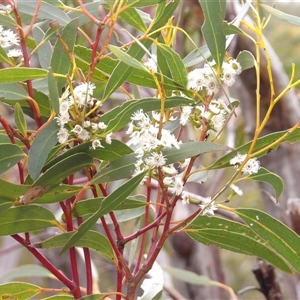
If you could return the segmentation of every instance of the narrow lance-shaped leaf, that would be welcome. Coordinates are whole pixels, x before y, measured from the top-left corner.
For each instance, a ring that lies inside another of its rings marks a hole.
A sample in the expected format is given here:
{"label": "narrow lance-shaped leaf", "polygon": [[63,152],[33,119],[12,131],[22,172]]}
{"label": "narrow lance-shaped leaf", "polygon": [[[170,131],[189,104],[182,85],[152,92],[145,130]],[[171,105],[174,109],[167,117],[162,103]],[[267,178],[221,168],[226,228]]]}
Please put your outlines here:
{"label": "narrow lance-shaped leaf", "polygon": [[[107,238],[102,234],[98,232],[94,231],[87,231],[75,244],[75,246],[80,247],[86,247],[90,249],[94,250],[98,252],[107,260],[111,262],[116,262],[113,250],[111,245]],[[65,245],[68,240],[74,235],[74,232],[66,232],[68,233],[63,233],[50,238],[46,240],[41,243],[41,247],[44,249],[61,247]]]}
{"label": "narrow lance-shaped leaf", "polygon": [[12,167],[22,159],[26,156],[25,154],[20,147],[14,144],[1,144],[0,147],[0,174],[6,171]]}
{"label": "narrow lance-shaped leaf", "polygon": [[17,102],[14,107],[14,112],[15,122],[18,129],[21,134],[25,137],[27,137],[27,125],[23,111],[20,104]]}
{"label": "narrow lance-shaped leaf", "polygon": [[57,142],[57,134],[59,127],[54,119],[53,121],[46,126],[35,138],[29,151],[29,156],[28,163],[29,173],[32,179],[35,180],[38,178],[43,167],[51,150]]}
{"label": "narrow lance-shaped leaf", "polygon": [[[54,73],[56,73],[64,75],[68,74],[71,62],[68,52],[63,43],[58,39],[55,45],[52,56],[50,65],[52,68]],[[75,19],[68,23],[65,27],[62,32],[61,38],[67,46],[72,53],[73,49],[77,35],[78,21]],[[57,78],[57,88],[60,94],[62,92],[62,88],[67,80],[63,78]]]}
{"label": "narrow lance-shaped leaf", "polygon": [[291,272],[290,268],[277,252],[270,246],[262,236],[255,233],[246,225],[224,219],[218,217],[198,216],[185,230],[193,239],[206,245],[214,244],[224,249],[240,253],[259,257],[268,261],[275,266],[286,272]]}
{"label": "narrow lance-shaped leaf", "polygon": [[284,186],[284,182],[282,178],[276,174],[273,173],[264,168],[260,168],[257,173],[250,175],[248,178],[259,181],[264,182],[270,184],[273,188],[275,192],[276,198],[277,199],[279,198],[283,190]]}
{"label": "narrow lance-shaped leaf", "polygon": [[158,44],[158,47],[162,54],[168,66],[172,76],[173,80],[183,86],[186,86],[187,82],[187,72],[183,62],[179,55],[175,52],[171,48],[164,44]]}
{"label": "narrow lance-shaped leaf", "polygon": [[50,68],[49,72],[48,73],[48,82],[49,94],[49,98],[52,108],[56,114],[59,114],[59,92],[58,92],[56,79],[54,76],[52,69]]}
{"label": "narrow lance-shaped leaf", "polygon": [[119,13],[119,18],[123,19],[125,22],[137,29],[143,32],[145,32],[147,28],[143,21],[143,20],[140,14],[134,7],[129,7],[131,8],[128,8],[120,14]]}
{"label": "narrow lance-shaped leaf", "polygon": [[234,210],[239,216],[239,217],[243,219],[250,229],[258,235],[264,240],[263,244],[267,246],[287,260],[294,270],[300,273],[300,249],[299,251],[300,238],[297,234],[285,225],[271,216],[259,210],[255,209],[244,209],[240,208]]}
{"label": "narrow lance-shaped leaf", "polygon": [[202,32],[204,36],[206,42],[214,60],[215,60],[219,73],[221,70],[225,53],[226,38],[223,32],[223,20],[225,15],[226,5],[226,0],[218,0],[214,1],[208,0],[198,0],[202,7],[205,19],[204,23],[202,27]]}
{"label": "narrow lance-shaped leaf", "polygon": [[79,227],[77,232],[70,238],[64,246],[61,252],[64,252],[71,247],[75,245],[75,244],[86,232],[90,230],[92,226],[96,223],[99,218],[111,211],[116,207],[127,197],[130,195],[139,184],[145,175],[145,172],[134,177],[120,187],[109,195],[105,200],[97,211],[83,223]]}
{"label": "narrow lance-shaped leaf", "polygon": [[[266,147],[283,136],[284,134],[289,133],[282,141],[271,149],[268,149],[258,155],[257,158],[267,154],[269,150],[276,150],[281,143],[285,142],[294,143],[300,141],[300,128],[298,128],[290,134],[288,130],[272,133],[258,139],[253,150],[255,152],[260,150]],[[209,165],[209,169],[218,169],[228,167],[230,167],[230,160],[238,154],[246,154],[250,147],[252,142],[251,141],[241,146],[236,149],[236,150],[229,153],[222,157],[210,166]]]}
{"label": "narrow lance-shaped leaf", "polygon": [[4,84],[8,83],[26,81],[24,80],[38,79],[47,77],[47,70],[40,69],[36,68],[16,67],[12,68],[8,68],[2,69],[0,71],[0,84]]}
{"label": "narrow lance-shaped leaf", "polygon": [[39,286],[27,283],[19,282],[12,282],[8,283],[2,284],[0,286],[0,295],[2,299],[9,299],[26,300],[31,298],[36,295],[40,293],[41,288]]}
{"label": "narrow lance-shaped leaf", "polygon": [[63,179],[72,174],[84,168],[92,165],[93,161],[92,157],[85,153],[77,153],[70,156],[57,163],[50,168],[36,180],[28,190],[27,190],[22,199],[23,204],[27,204],[32,202],[41,197],[45,193],[52,189],[63,181]]}
{"label": "narrow lance-shaped leaf", "polygon": [[11,208],[1,215],[0,222],[0,236],[4,236],[9,235],[45,229],[49,227],[56,227],[60,225],[52,213],[48,209],[34,205],[29,206],[19,206]]}

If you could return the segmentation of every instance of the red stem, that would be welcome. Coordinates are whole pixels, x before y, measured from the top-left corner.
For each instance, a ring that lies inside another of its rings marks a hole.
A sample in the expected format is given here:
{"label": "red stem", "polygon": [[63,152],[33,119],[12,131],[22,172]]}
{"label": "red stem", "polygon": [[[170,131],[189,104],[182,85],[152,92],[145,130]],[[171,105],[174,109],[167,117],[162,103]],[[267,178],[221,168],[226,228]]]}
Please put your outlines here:
{"label": "red stem", "polygon": [[[86,278],[86,291],[87,295],[91,295],[93,292],[93,280],[91,262],[91,258],[89,248],[83,247],[84,258],[85,262]],[[77,219],[78,225],[78,226],[83,223],[82,217],[78,217]]]}
{"label": "red stem", "polygon": [[16,234],[11,236],[13,237],[13,238],[25,247],[41,262],[43,266],[49,270],[57,279],[70,289],[75,299],[77,299],[81,297],[81,293],[79,288],[74,282],[69,279],[63,274],[46,258],[35,248],[33,248],[26,244],[26,242],[23,238]]}

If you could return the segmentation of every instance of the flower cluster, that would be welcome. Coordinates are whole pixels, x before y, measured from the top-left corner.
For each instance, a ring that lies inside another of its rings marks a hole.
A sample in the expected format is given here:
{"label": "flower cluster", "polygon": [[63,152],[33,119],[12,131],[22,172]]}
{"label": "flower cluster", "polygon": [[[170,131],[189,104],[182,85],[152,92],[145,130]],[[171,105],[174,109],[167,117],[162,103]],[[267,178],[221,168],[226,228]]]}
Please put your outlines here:
{"label": "flower cluster", "polygon": [[[251,175],[252,174],[256,174],[260,168],[260,162],[255,158],[250,158],[245,164],[242,169],[242,173]],[[247,156],[247,154],[241,154],[237,153],[237,155],[230,160],[229,163],[232,165],[237,166],[242,164],[245,160]]]}
{"label": "flower cluster", "polygon": [[7,53],[8,57],[15,58],[22,56],[22,51],[19,49],[14,48],[10,49],[7,48],[10,48],[12,46],[19,46],[19,39],[18,35],[14,33],[11,29],[7,29],[5,30],[1,24],[0,27],[0,46],[5,49],[7,49]]}
{"label": "flower cluster", "polygon": [[[82,115],[87,113],[99,105],[98,101],[92,97],[95,86],[94,84],[84,82],[75,87],[72,93],[65,96],[61,101],[59,115],[55,118],[60,127],[58,134],[58,142],[61,144],[66,143],[70,139],[78,139],[83,142],[88,141],[92,141],[92,148],[103,147],[99,138],[105,137],[105,141],[110,144],[111,142],[111,134],[102,135],[107,127],[103,122],[99,122],[97,117],[95,118],[86,118]],[[77,120],[83,120],[79,125]]]}
{"label": "flower cluster", "polygon": [[179,150],[181,141],[178,141],[174,135],[169,130],[165,129],[159,130],[159,126],[160,114],[153,112],[152,115],[152,120],[142,109],[137,111],[132,115],[127,134],[130,134],[130,139],[127,144],[133,148],[137,158],[135,173],[135,175],[147,170],[153,175],[157,175],[157,168],[161,167],[161,169],[164,175],[164,184],[169,187],[173,188],[176,195],[180,195],[183,189],[183,183],[181,179],[181,176],[177,175],[177,169],[172,165],[167,165],[167,161],[162,152],[165,149],[169,149],[174,147]]}
{"label": "flower cluster", "polygon": [[240,74],[242,70],[240,65],[235,59],[231,59],[227,62],[224,62],[222,66],[222,72],[218,78],[216,69],[215,68],[215,62],[205,63],[203,68],[198,68],[188,73],[188,79],[187,88],[192,90],[199,91],[204,90],[207,96],[215,95],[219,90],[220,84],[224,84],[227,86],[232,86],[235,81],[235,76]]}
{"label": "flower cluster", "polygon": [[223,128],[224,124],[226,120],[226,115],[231,112],[229,108],[222,99],[213,99],[208,106],[198,105],[194,107],[188,106],[182,108],[182,112],[180,116],[180,123],[183,127],[191,121],[195,129],[200,130],[204,129],[203,126],[203,120],[207,127],[205,128],[207,135],[215,135],[220,132]]}

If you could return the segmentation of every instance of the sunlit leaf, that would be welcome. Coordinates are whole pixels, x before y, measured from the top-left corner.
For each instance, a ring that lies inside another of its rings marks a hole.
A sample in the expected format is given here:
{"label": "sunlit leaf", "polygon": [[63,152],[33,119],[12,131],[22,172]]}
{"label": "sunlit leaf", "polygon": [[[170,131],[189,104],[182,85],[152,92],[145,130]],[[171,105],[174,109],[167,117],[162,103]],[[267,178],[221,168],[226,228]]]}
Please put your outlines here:
{"label": "sunlit leaf", "polygon": [[17,67],[13,67],[15,68],[8,68],[0,69],[0,84],[3,84],[17,82],[34,79],[43,78],[47,77],[48,71],[46,70],[35,68]]}
{"label": "sunlit leaf", "polygon": [[32,297],[40,293],[40,289],[41,289],[39,286],[27,283],[19,282],[12,282],[8,283],[2,284],[0,286],[0,299],[9,299],[23,300],[27,300]]}

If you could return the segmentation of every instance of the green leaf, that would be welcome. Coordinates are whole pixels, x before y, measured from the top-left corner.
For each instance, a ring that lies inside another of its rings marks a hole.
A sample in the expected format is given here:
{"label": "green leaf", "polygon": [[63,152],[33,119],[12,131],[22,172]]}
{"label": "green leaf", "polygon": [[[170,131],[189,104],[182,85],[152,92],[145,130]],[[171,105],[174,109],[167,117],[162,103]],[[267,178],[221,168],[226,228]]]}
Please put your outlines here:
{"label": "green leaf", "polygon": [[164,44],[158,44],[158,48],[161,52],[167,64],[172,76],[173,80],[181,85],[185,87],[187,83],[187,72],[183,62],[179,55],[172,49],[168,46]]}
{"label": "green leaf", "polygon": [[0,48],[0,62],[4,62],[9,63],[10,60],[9,59],[5,50],[1,47]]}
{"label": "green leaf", "polygon": [[288,14],[274,8],[268,5],[262,4],[259,5],[263,7],[263,8],[275,16],[280,19],[288,22],[291,24],[295,25],[300,26],[300,18],[294,15]]}
{"label": "green leaf", "polygon": [[211,54],[217,65],[218,73],[220,73],[225,53],[226,38],[223,32],[223,20],[225,16],[226,4],[226,0],[218,0],[214,1],[208,0],[198,0],[202,7],[205,19],[204,23],[202,27],[202,32]]}
{"label": "green leaf", "polygon": [[41,171],[47,159],[48,155],[57,142],[57,135],[59,128],[57,124],[56,120],[54,120],[46,126],[35,138],[29,151],[29,155],[28,162],[29,173],[32,179],[35,180],[39,177]]}
{"label": "green leaf", "polygon": [[[102,203],[105,199],[105,197],[98,197],[96,198],[86,199],[78,202],[72,212],[72,217],[75,218],[87,215],[92,214],[102,205]],[[130,209],[143,207],[147,204],[145,203],[147,202],[132,198],[127,198],[119,204],[114,210],[128,210]]]}
{"label": "green leaf", "polygon": [[253,55],[250,51],[244,50],[238,54],[237,58],[236,58],[238,62],[239,62],[241,66],[243,71],[250,68],[254,67],[255,61],[255,59]]}
{"label": "green leaf", "polygon": [[227,150],[227,147],[225,146],[210,142],[205,142],[202,141],[198,142],[192,142],[184,143],[180,145],[180,149],[173,148],[165,150],[162,151],[167,160],[167,164],[172,164],[181,160],[195,156],[196,156],[202,153],[217,151],[223,151]]}
{"label": "green leaf", "polygon": [[55,227],[59,226],[59,224],[52,213],[48,209],[34,205],[28,206],[20,206],[11,208],[1,215],[0,222],[0,236],[12,235],[24,232],[31,232],[45,229],[49,227]]}
{"label": "green leaf", "polygon": [[145,25],[141,16],[137,10],[135,8],[131,7],[132,8],[128,8],[120,14],[119,13],[119,18],[120,18],[130,25],[139,30],[143,32],[145,32],[147,29],[146,25]]}
{"label": "green leaf", "polygon": [[[76,242],[73,246],[80,247],[86,247],[96,251],[102,255],[105,259],[111,262],[116,262],[116,261],[112,247],[109,241],[105,236],[98,232],[94,231],[88,231],[78,240]],[[50,238],[46,240],[41,243],[41,247],[44,249],[62,247],[66,244],[66,242],[76,233],[72,232],[66,232],[68,233],[63,233]]]}
{"label": "green leaf", "polygon": [[14,113],[15,123],[17,128],[21,134],[25,137],[27,136],[27,125],[24,114],[22,110],[21,105],[18,103],[16,103],[14,107]]}
{"label": "green leaf", "polygon": [[160,3],[164,2],[164,0],[128,0],[127,3],[129,5],[133,7],[142,7],[153,6]]}
{"label": "green leaf", "polygon": [[1,200],[0,207],[0,216],[4,213],[11,208],[12,204],[11,202],[2,202]]}
{"label": "green leaf", "polygon": [[[212,169],[219,169],[232,166],[233,165],[230,165],[229,161],[239,153],[240,154],[246,154],[248,151],[250,147],[252,142],[251,141],[239,147],[235,150],[227,154],[219,159],[214,163],[210,166],[207,168]],[[266,147],[283,136],[285,134],[289,132],[289,130],[283,130],[285,131],[276,132],[265,136],[258,139],[254,148],[253,151],[254,152],[258,151]],[[280,144],[284,142],[294,143],[300,141],[300,128],[297,128],[296,130],[289,134],[287,136]],[[278,148],[279,144],[274,147],[259,154],[257,157],[260,157],[265,155],[271,150],[275,150]]]}
{"label": "green leaf", "polygon": [[20,147],[14,144],[1,144],[0,147],[0,174],[3,173],[12,167],[16,164],[22,159],[26,156],[25,154]]}
{"label": "green leaf", "polygon": [[13,67],[15,68],[10,68],[0,69],[0,84],[4,84],[8,83],[17,82],[28,80],[43,78],[47,77],[48,72],[46,70],[35,68],[17,67]]}
{"label": "green leaf", "polygon": [[39,59],[39,62],[42,68],[47,70],[50,66],[50,59],[52,55],[52,47],[50,42],[45,40],[45,34],[41,28],[36,25],[32,28],[32,31],[31,31],[36,43],[36,45],[40,45],[39,46],[37,50],[37,54]]}
{"label": "green leaf", "polygon": [[260,238],[264,240],[263,245],[265,245],[287,260],[292,267],[296,272],[300,273],[300,249],[299,251],[300,238],[297,234],[288,227],[273,217],[259,210],[255,209],[241,209],[234,209],[234,211],[240,218],[244,220],[251,230],[257,234]]}
{"label": "green leaf", "polygon": [[79,299],[80,300],[104,300],[105,298],[110,296],[109,292],[108,294],[104,293],[100,293],[102,294],[95,294],[87,296],[85,296]]}
{"label": "green leaf", "polygon": [[14,184],[10,182],[8,182],[0,178],[0,187],[1,185],[0,194],[0,202],[8,202],[6,201],[12,202],[16,200],[22,195],[24,194],[29,187],[30,186],[24,185],[22,185]]}
{"label": "green leaf", "polygon": [[64,252],[71,247],[75,245],[76,242],[80,240],[85,233],[90,230],[91,227],[96,223],[99,218],[113,210],[127,197],[130,195],[139,184],[145,175],[145,172],[132,178],[109,195],[95,213],[80,225],[77,232],[70,238],[64,246],[61,252]]}
{"label": "green leaf", "polygon": [[199,216],[185,230],[193,239],[206,245],[214,244],[224,249],[248,255],[256,256],[266,260],[275,266],[286,272],[291,272],[290,268],[277,252],[272,248],[270,246],[263,237],[255,233],[247,226],[242,224],[217,217]]}
{"label": "green leaf", "polygon": [[[116,218],[119,224],[120,223],[127,222],[127,221],[135,219],[145,214],[145,208],[143,207],[137,207],[139,208],[134,208],[130,209],[115,211],[114,213]],[[107,225],[108,224],[113,224],[113,222],[110,216],[106,215],[105,217]]]}
{"label": "green leaf", "polygon": [[17,26],[16,21],[14,20],[15,19],[10,17],[12,16],[7,16],[3,14],[0,14],[0,25],[2,25],[9,28],[16,28]]}
{"label": "green leaf", "polygon": [[[63,75],[67,75],[70,69],[71,61],[68,53],[64,46],[59,39],[55,44],[52,56],[50,65],[54,73],[62,74]],[[73,52],[74,45],[76,40],[78,24],[78,20],[74,19],[67,24],[64,28],[62,32],[61,38],[68,47],[69,51]],[[57,78],[57,88],[60,94],[62,89],[66,82],[66,78]]]}
{"label": "green leaf", "polygon": [[270,184],[273,188],[275,192],[276,198],[277,199],[279,198],[283,190],[284,186],[284,182],[282,178],[276,174],[273,173],[266,169],[261,167],[258,171],[258,172],[249,176],[248,178],[251,179],[263,182]]}
{"label": "green leaf", "polygon": [[134,164],[135,164],[137,160],[135,152],[131,154],[127,155],[113,161],[109,164],[101,169],[99,171],[93,178],[92,181],[96,184],[108,182],[125,178],[127,178],[133,175],[135,168]]}
{"label": "green leaf", "polygon": [[42,299],[45,300],[63,300],[70,299],[74,299],[74,298],[73,296],[63,295],[55,295],[57,296],[52,296],[44,298]]}
{"label": "green leaf", "polygon": [[18,84],[16,83],[10,83],[6,84],[0,84],[0,97],[3,102],[4,99],[9,100],[20,100],[28,97],[28,95],[24,88]]}
{"label": "green leaf", "polygon": [[[126,79],[132,74],[133,68],[127,65],[122,62],[120,62],[114,69],[107,83],[102,99],[102,101],[106,100],[117,88],[121,86]],[[171,17],[179,3],[179,0],[175,0],[170,2],[166,5],[164,3],[160,5],[162,13],[160,16],[155,19],[151,27],[151,31],[155,31],[158,28],[166,24],[169,18]],[[133,44],[128,51],[127,54],[133,57],[137,60],[141,60],[144,54],[144,50],[137,44]],[[149,40],[140,42],[147,48],[151,47],[152,41]],[[151,36],[154,40],[160,33],[157,33]]]}
{"label": "green leaf", "polygon": [[65,185],[64,184],[57,186],[50,190],[51,191],[46,192],[34,202],[38,204],[40,203],[47,204],[54,203],[65,200],[73,196],[82,189],[82,186],[69,185]]}
{"label": "green leaf", "polygon": [[[54,6],[50,3],[47,3],[43,1],[38,11],[38,15],[37,15],[39,19],[54,20],[53,16],[55,16],[55,20],[56,20],[63,26],[67,24],[70,20],[70,19],[64,11]],[[20,1],[18,4],[18,10],[23,13],[33,16],[35,13],[36,5],[37,5],[35,1]]]}
{"label": "green leaf", "polygon": [[9,299],[26,300],[40,293],[41,288],[39,286],[27,283],[19,282],[12,282],[8,283],[2,284],[0,286],[0,298],[3,299]]}
{"label": "green leaf", "polygon": [[121,50],[117,47],[112,45],[108,45],[109,50],[118,58],[127,65],[132,67],[136,69],[145,70],[145,67],[137,60],[136,59],[125,52]]}
{"label": "green leaf", "polygon": [[238,34],[242,34],[243,36],[244,32],[241,29],[233,24],[229,23],[225,21],[224,20],[223,27],[223,31],[225,35]]}
{"label": "green leaf", "polygon": [[41,266],[32,264],[27,264],[29,265],[25,265],[19,266],[5,273],[0,275],[0,281],[5,281],[7,282],[13,280],[17,278],[28,277],[28,278],[35,277],[40,277],[55,278],[50,271],[49,271],[45,268]]}
{"label": "green leaf", "polygon": [[186,68],[191,67],[200,63],[202,63],[211,56],[211,54],[209,50],[207,45],[205,45],[203,46],[195,49],[190,52],[183,60],[184,64]]}
{"label": "green leaf", "polygon": [[[146,99],[132,100],[125,102],[120,106],[118,106],[106,113],[101,117],[101,121],[109,125],[106,130],[105,129],[106,133],[113,132],[117,131],[122,128],[130,122],[133,113],[142,108],[145,113],[151,111],[160,110],[161,106],[161,100],[156,98],[144,98]],[[192,100],[187,98],[181,97],[170,97],[165,100],[165,106],[164,104],[165,109],[181,106],[187,106],[192,105]]]}
{"label": "green leaf", "polygon": [[89,167],[93,164],[93,160],[91,156],[85,153],[76,153],[62,160],[54,165],[50,168],[36,180],[33,184],[33,186],[48,186],[61,183],[64,178],[78,171],[79,171],[85,167]]}
{"label": "green leaf", "polygon": [[59,114],[59,93],[57,87],[57,83],[52,70],[51,67],[48,73],[48,80],[49,94],[49,98],[52,108],[56,114]]}

